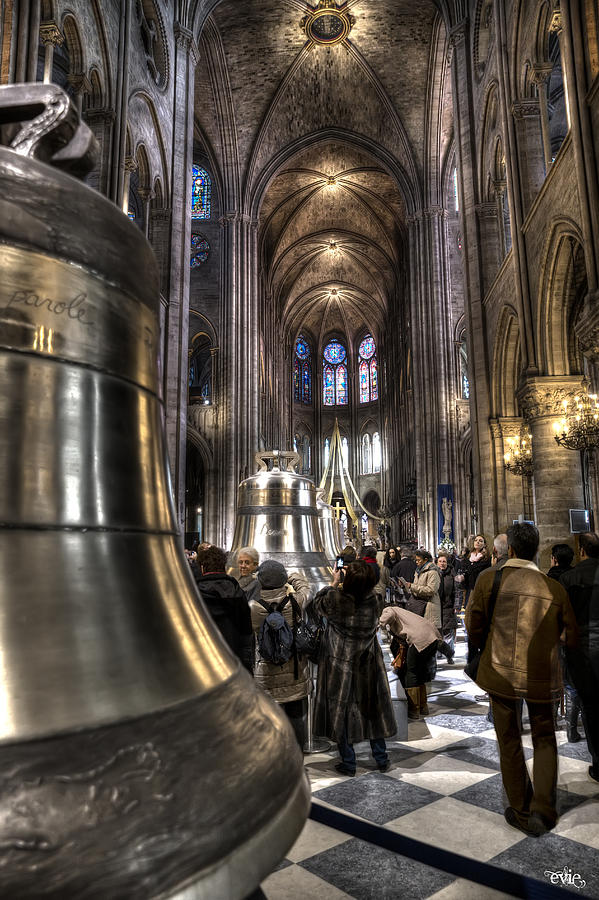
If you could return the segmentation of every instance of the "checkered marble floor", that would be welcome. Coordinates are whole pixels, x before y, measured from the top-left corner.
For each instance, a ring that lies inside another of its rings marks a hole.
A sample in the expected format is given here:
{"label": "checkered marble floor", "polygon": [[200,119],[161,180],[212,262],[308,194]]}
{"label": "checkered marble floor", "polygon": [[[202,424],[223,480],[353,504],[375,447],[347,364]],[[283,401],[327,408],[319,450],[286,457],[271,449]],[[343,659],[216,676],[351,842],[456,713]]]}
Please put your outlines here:
{"label": "checkered marble floor", "polygon": [[[548,882],[548,873],[569,869],[587,883],[582,888],[570,888],[582,897],[599,897],[599,785],[587,776],[590,760],[585,741],[568,745],[564,726],[557,732],[559,756],[558,804],[560,820],[554,831],[538,839],[528,837],[507,825],[503,816],[505,805],[494,729],[487,720],[488,704],[481,699],[481,690],[463,674],[465,640],[460,632],[454,665],[439,660],[436,680],[429,686],[429,717],[409,724],[409,741],[387,741],[392,768],[385,774],[378,773],[367,743],[356,745],[358,767],[355,778],[340,777],[333,767],[338,760],[336,750],[304,757],[315,800],[426,843]],[[261,886],[268,900],[340,900],[344,898],[434,898],[440,900],[471,900],[507,896],[497,891],[477,885],[364,842],[309,820],[287,857]],[[532,746],[525,713],[523,742],[527,759],[532,759]]]}

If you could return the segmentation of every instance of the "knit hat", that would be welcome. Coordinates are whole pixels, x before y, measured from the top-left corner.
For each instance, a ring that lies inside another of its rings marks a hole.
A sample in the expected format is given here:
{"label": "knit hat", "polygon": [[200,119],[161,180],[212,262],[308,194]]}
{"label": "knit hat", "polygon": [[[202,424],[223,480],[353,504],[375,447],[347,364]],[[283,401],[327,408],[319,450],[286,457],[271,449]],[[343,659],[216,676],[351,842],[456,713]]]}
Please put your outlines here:
{"label": "knit hat", "polygon": [[282,587],[287,583],[287,572],[285,568],[280,562],[273,560],[266,560],[260,564],[256,572],[259,581],[262,587],[266,589],[274,589]]}

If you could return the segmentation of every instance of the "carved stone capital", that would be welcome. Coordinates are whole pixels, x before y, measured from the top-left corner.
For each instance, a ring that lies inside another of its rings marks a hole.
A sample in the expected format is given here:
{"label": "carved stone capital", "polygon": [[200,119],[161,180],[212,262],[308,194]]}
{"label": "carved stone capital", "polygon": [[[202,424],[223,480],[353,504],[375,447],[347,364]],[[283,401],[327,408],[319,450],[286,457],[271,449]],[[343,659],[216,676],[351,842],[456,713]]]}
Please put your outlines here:
{"label": "carved stone capital", "polygon": [[234,211],[230,211],[223,214],[218,220],[220,226],[224,228],[228,226],[239,222],[241,218],[240,214]]}
{"label": "carved stone capital", "polygon": [[479,219],[498,219],[498,211],[496,201],[488,201],[476,205],[475,210]]}
{"label": "carved stone capital", "polygon": [[580,395],[584,382],[583,376],[550,376],[528,378],[518,391],[518,399],[524,415],[527,420],[549,417],[557,417],[563,415],[563,401],[567,400],[569,405],[573,403],[576,396]]}
{"label": "carved stone capital", "polygon": [[70,74],[67,76],[69,84],[71,85],[76,95],[88,93],[92,93],[93,89],[90,81],[85,73],[77,73],[75,74]]}
{"label": "carved stone capital", "polygon": [[492,437],[494,441],[498,441],[501,437],[501,428],[498,421],[495,419],[491,419],[489,422],[489,426]]}
{"label": "carved stone capital", "polygon": [[190,54],[195,67],[199,61],[199,51],[192,31],[176,22],[174,26],[174,31],[175,41],[178,47]]}
{"label": "carved stone capital", "polygon": [[439,218],[444,219],[448,218],[448,211],[444,208],[440,206],[432,206],[423,210],[423,214],[426,218],[430,219]]}
{"label": "carved stone capital", "polygon": [[533,65],[531,69],[531,81],[538,86],[544,85],[548,81],[553,70],[553,63],[539,63]]}
{"label": "carved stone capital", "polygon": [[558,8],[553,12],[549,27],[549,31],[558,33],[562,30],[563,26],[562,18],[561,14],[561,10]]}
{"label": "carved stone capital", "polygon": [[423,214],[422,210],[418,210],[411,214],[406,217],[406,221],[408,225],[412,225],[416,223],[421,222],[423,218]]}
{"label": "carved stone capital", "polygon": [[522,417],[501,417],[496,420],[500,430],[501,436],[504,441],[511,437],[520,438],[524,424],[524,421]]}
{"label": "carved stone capital", "polygon": [[40,41],[44,46],[51,45],[55,47],[62,45],[65,39],[63,34],[54,22],[45,22],[40,25]]}
{"label": "carved stone capital", "polygon": [[599,290],[588,294],[585,298],[583,310],[581,314],[578,318],[575,327],[575,333],[579,343],[580,348],[583,354],[594,362],[599,362]]}
{"label": "carved stone capital", "polygon": [[140,198],[144,204],[145,204],[155,198],[155,193],[152,189],[148,188],[140,187],[137,192]]}
{"label": "carved stone capital", "polygon": [[138,170],[138,164],[136,160],[132,157],[126,157],[124,163],[124,171],[130,173],[130,174]]}
{"label": "carved stone capital", "polygon": [[109,126],[115,121],[115,112],[113,109],[103,108],[89,108],[83,114],[83,116],[88,125],[105,125]]}
{"label": "carved stone capital", "polygon": [[515,119],[536,118],[540,117],[540,108],[538,99],[534,98],[529,99],[513,101],[511,111]]}

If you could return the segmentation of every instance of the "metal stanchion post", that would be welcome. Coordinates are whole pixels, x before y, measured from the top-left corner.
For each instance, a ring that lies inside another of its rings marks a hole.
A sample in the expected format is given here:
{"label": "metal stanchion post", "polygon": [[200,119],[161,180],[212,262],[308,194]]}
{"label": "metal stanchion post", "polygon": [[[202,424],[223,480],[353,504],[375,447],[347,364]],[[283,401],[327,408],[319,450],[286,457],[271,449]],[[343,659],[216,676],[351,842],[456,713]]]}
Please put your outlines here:
{"label": "metal stanchion post", "polygon": [[320,738],[315,738],[313,731],[313,701],[315,678],[317,667],[314,663],[309,663],[311,686],[311,690],[308,696],[307,729],[307,739],[304,748],[304,754],[312,754],[321,752],[325,752],[331,749],[331,743],[327,740]]}

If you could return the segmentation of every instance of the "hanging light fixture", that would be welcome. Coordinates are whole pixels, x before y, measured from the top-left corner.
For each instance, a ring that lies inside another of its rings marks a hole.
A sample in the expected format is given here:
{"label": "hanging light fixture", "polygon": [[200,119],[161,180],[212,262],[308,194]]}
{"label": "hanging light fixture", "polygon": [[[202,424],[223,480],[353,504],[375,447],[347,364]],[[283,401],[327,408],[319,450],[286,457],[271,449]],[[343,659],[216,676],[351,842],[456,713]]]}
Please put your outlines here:
{"label": "hanging light fixture", "polygon": [[572,450],[587,451],[599,446],[599,407],[597,394],[588,394],[585,386],[583,391],[580,395],[575,397],[573,405],[569,405],[567,400],[563,400],[564,415],[560,420],[554,423],[555,439],[558,444]]}
{"label": "hanging light fixture", "polygon": [[514,436],[507,438],[507,449],[504,455],[504,467],[513,474],[522,477],[530,477],[533,473],[532,446],[532,440],[531,436],[528,432],[526,435]]}

